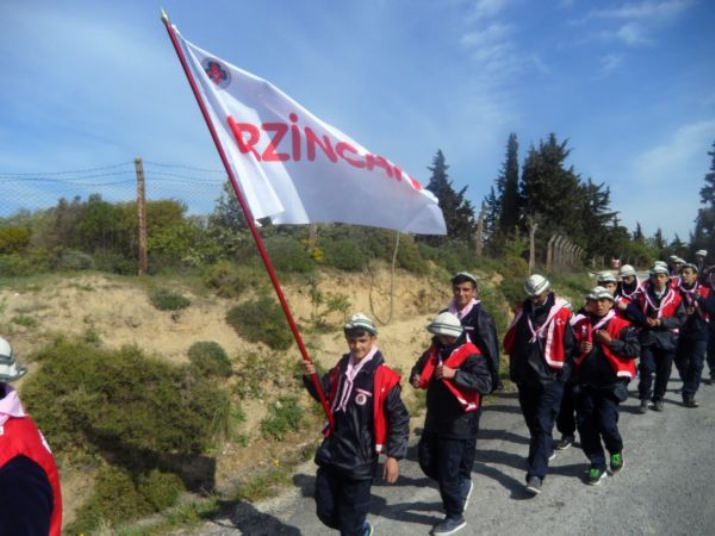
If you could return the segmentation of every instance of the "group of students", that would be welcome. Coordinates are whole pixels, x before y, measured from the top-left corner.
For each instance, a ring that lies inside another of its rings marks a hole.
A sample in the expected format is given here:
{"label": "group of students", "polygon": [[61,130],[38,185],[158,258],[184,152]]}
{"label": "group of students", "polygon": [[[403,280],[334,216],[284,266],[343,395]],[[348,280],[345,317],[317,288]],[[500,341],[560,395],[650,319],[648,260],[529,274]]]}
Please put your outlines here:
{"label": "group of students", "polygon": [[[715,314],[715,272],[703,280],[704,264],[684,263],[655,262],[646,281],[641,281],[632,265],[622,266],[618,277],[609,271],[598,275],[597,286],[586,293],[584,306],[575,313],[570,303],[553,292],[547,278],[535,273],[524,281],[525,300],[518,306],[502,345],[509,358],[509,376],[517,388],[520,407],[530,435],[525,490],[532,495],[539,495],[555,450],[571,447],[578,429],[581,446],[591,465],[585,475],[586,484],[597,485],[608,473],[617,474],[624,466],[623,441],[618,428],[619,404],[628,398],[627,384],[638,375],[639,412],[664,411],[663,398],[674,361],[683,380],[682,395],[685,408],[698,407],[695,397],[700,381],[709,338],[709,316]],[[383,477],[389,484],[398,481],[400,460],[406,456],[409,432],[409,415],[402,401],[399,375],[389,368],[377,346],[377,328],[371,319],[359,312],[343,327],[349,350],[319,382],[310,382],[316,367],[304,362],[304,387],[318,400],[317,384],[326,392],[332,419],[314,459],[318,466],[315,491],[318,518],[344,536],[371,536],[374,530],[367,518],[373,476],[381,463]],[[477,278],[463,271],[452,278],[453,298],[448,307],[436,315],[425,329],[434,336],[409,373],[410,386],[426,390],[426,417],[417,450],[420,469],[439,486],[445,517],[431,529],[431,535],[452,535],[467,526],[464,516],[474,485],[471,479],[483,396],[502,388],[499,376],[499,345],[493,318],[481,307]],[[715,373],[715,343],[708,358],[711,379]],[[558,442],[551,437],[555,424],[563,436]]]}

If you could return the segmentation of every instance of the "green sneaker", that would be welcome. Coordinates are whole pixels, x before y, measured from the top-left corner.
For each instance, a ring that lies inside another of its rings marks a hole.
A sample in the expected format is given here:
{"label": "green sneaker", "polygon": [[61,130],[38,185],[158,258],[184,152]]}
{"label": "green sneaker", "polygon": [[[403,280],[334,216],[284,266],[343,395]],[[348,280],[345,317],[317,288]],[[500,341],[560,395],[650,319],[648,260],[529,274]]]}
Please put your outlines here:
{"label": "green sneaker", "polygon": [[586,480],[587,484],[592,485],[598,485],[601,481],[601,480],[607,476],[605,470],[595,467],[591,467],[587,472],[586,476]]}
{"label": "green sneaker", "polygon": [[624,464],[622,453],[615,453],[610,455],[610,468],[612,473],[615,474],[619,472],[623,468]]}

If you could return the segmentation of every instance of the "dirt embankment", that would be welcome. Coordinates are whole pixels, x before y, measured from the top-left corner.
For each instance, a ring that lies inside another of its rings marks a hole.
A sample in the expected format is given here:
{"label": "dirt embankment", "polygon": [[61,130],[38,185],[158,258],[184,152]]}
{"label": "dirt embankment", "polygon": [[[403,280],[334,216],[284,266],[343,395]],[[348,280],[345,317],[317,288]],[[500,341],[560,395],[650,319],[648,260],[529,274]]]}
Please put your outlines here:
{"label": "dirt embankment", "polygon": [[[0,333],[11,341],[21,362],[28,364],[32,373],[35,366],[27,358],[57,334],[98,338],[108,348],[117,348],[129,344],[177,364],[188,362],[187,350],[196,341],[214,341],[220,344],[232,359],[256,348],[255,344],[241,339],[225,320],[226,312],[238,301],[218,298],[179,281],[160,282],[93,274],[81,274],[70,276],[49,276],[0,289]],[[444,306],[450,297],[448,282],[424,279],[400,272],[391,283],[390,272],[384,269],[373,275],[363,274],[325,273],[318,275],[316,288],[324,297],[343,295],[349,303],[347,314],[361,311],[377,319],[380,331],[378,344],[392,366],[406,373],[430,339],[424,327],[435,312]],[[323,333],[310,329],[321,309],[312,302],[310,286],[302,284],[285,284],[286,294],[297,322],[303,327],[304,340],[313,350],[313,358],[326,367],[332,366],[346,346],[340,329],[344,313],[333,311],[322,318],[335,327]],[[242,432],[253,439],[249,449],[229,442],[217,448],[216,484],[220,488],[228,486],[244,468],[256,465],[255,450],[262,442],[257,427],[267,411],[263,400],[249,400],[241,403],[247,419],[242,425]],[[84,500],[91,489],[87,484],[87,476],[68,470],[62,474],[66,509],[70,519],[74,509]],[[165,287],[181,293],[192,301],[188,308],[175,312],[159,311],[150,303],[148,285]],[[288,352],[301,359],[294,344]],[[412,396],[409,389],[405,391],[406,398]]]}

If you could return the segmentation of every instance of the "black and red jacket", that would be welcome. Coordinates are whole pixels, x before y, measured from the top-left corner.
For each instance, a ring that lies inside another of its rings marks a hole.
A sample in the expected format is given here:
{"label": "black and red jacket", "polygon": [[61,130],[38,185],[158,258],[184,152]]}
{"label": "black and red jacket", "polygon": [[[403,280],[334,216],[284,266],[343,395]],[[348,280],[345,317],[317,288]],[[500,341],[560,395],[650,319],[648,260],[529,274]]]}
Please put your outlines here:
{"label": "black and red jacket", "polygon": [[[411,379],[420,378],[420,388],[427,388],[427,414],[425,420],[425,431],[444,437],[459,439],[467,439],[476,437],[478,430],[479,409],[481,395],[490,393],[492,385],[492,376],[488,362],[475,345],[466,342],[463,334],[454,345],[442,346],[436,337],[428,350],[421,355],[410,374]],[[440,362],[448,367],[456,369],[455,378],[448,380],[438,380],[433,373]]]}
{"label": "black and red jacket", "polygon": [[680,337],[687,338],[693,340],[703,340],[708,338],[709,325],[712,317],[715,313],[715,294],[709,286],[703,285],[699,282],[689,286],[681,281],[679,288],[686,313],[686,318],[680,330]]}
{"label": "black and red jacket", "polygon": [[[603,318],[598,318],[591,315],[582,316],[573,325],[574,335],[577,345],[585,341],[593,342],[592,350],[587,353],[581,351],[575,361],[576,383],[596,387],[606,387],[612,385],[619,380],[629,381],[636,376],[636,366],[635,361],[641,351],[637,333],[628,321],[621,317],[613,310]],[[594,332],[598,330],[605,330],[611,337],[612,341],[608,344],[594,342]]]}
{"label": "black and red jacket", "polygon": [[[639,340],[642,347],[654,346],[666,350],[674,350],[677,344],[678,331],[686,319],[685,309],[680,291],[667,285],[663,294],[658,298],[653,284],[649,281],[639,290],[628,310],[630,320],[640,329]],[[648,326],[647,318],[660,320],[660,325],[653,327]]]}
{"label": "black and red jacket", "polygon": [[[10,417],[0,428],[0,499],[4,502],[0,507],[0,514],[7,508],[13,508],[11,515],[0,515],[0,534],[49,534],[49,536],[60,536],[62,520],[62,503],[59,474],[52,454],[44,438],[31,418],[26,415],[22,417]],[[5,491],[9,492],[10,496],[5,498]]]}
{"label": "black and red jacket", "polygon": [[[319,465],[328,465],[350,479],[371,479],[380,453],[400,460],[406,455],[409,430],[409,415],[401,399],[400,376],[386,366],[382,355],[379,351],[363,367],[355,377],[352,390],[344,410],[333,411],[334,426],[326,430],[326,437],[316,453],[315,461]],[[335,399],[341,388],[342,377],[347,369],[350,354],[345,354],[331,370],[321,378],[321,383],[331,408],[335,408]],[[314,386],[308,377],[304,376],[304,384],[313,398],[318,399]]]}

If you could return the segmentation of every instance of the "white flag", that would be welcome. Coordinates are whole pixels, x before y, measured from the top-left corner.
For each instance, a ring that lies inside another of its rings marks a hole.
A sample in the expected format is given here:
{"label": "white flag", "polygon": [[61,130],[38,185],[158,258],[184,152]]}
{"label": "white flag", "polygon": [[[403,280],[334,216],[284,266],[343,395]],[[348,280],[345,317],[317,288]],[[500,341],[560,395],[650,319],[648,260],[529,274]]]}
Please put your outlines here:
{"label": "white flag", "polygon": [[338,222],[388,228],[404,232],[424,234],[447,234],[444,218],[435,196],[414,179],[385,157],[372,153],[337,129],[321,120],[273,85],[212,55],[183,39],[177,30],[177,36],[225,152],[255,219],[270,217],[274,223],[300,224]]}

